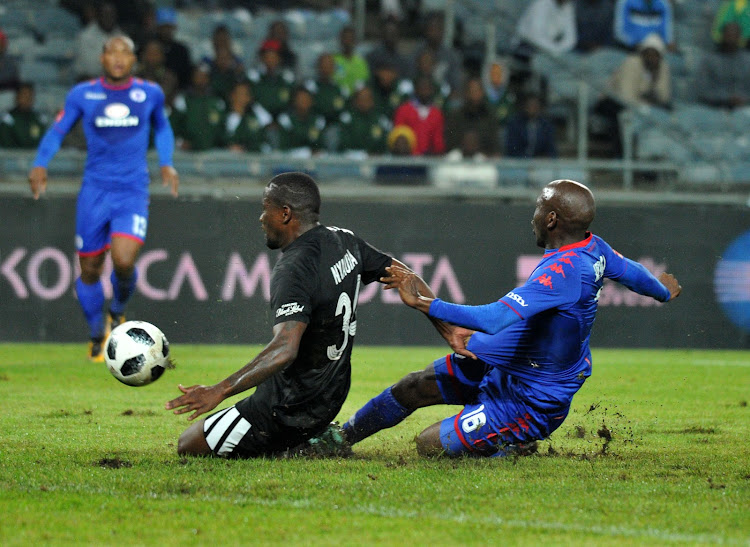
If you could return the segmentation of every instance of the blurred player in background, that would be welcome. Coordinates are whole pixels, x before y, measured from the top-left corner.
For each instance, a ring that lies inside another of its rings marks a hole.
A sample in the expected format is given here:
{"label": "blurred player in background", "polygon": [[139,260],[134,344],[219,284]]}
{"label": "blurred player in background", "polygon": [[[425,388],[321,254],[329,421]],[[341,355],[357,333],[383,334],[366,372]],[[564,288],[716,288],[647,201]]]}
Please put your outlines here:
{"label": "blurred player in background", "polygon": [[396,425],[418,408],[440,404],[465,405],[461,412],[427,428],[417,438],[417,451],[424,456],[448,455],[501,456],[535,448],[535,441],[546,438],[561,425],[568,414],[572,398],[590,375],[592,364],[589,341],[604,278],[614,279],[631,290],[663,302],[669,301],[680,294],[681,288],[673,275],[665,273],[657,279],[641,265],[620,255],[603,240],[587,230],[594,217],[595,207],[594,197],[588,188],[574,181],[558,180],[547,185],[538,198],[532,224],[537,244],[546,250],[541,261],[524,285],[514,289],[495,303],[481,306],[456,305],[433,298],[425,282],[411,271],[390,267],[386,288],[398,288],[403,301],[433,318],[463,327],[468,341],[464,348],[436,361],[424,370],[411,373],[370,401],[344,424],[343,432],[347,442],[356,443],[382,429]]}
{"label": "blurred player in background", "polygon": [[[178,414],[191,413],[190,420],[210,411],[225,399],[257,386],[254,394],[192,425],[180,436],[178,448],[180,454],[249,458],[279,454],[327,431],[330,422],[338,414],[350,388],[352,348],[357,327],[356,312],[360,284],[379,280],[390,266],[406,269],[402,263],[379,251],[348,230],[319,224],[320,196],[316,181],[302,173],[286,173],[274,177],[265,189],[260,220],[268,248],[280,249],[282,253],[274,268],[271,283],[271,304],[274,311],[273,339],[252,361],[224,380],[211,386],[178,387],[184,394],[166,403],[165,408]],[[451,328],[438,329],[450,343]],[[326,440],[334,446],[336,438]]]}
{"label": "blurred player in background", "polygon": [[[135,263],[146,236],[149,198],[149,174],[146,158],[150,132],[153,127],[155,144],[158,151],[162,182],[176,197],[179,183],[178,175],[172,164],[174,136],[164,112],[164,95],[159,85],[131,77],[135,59],[133,42],[123,35],[109,39],[104,45],[101,60],[104,76],[75,86],[68,94],[64,109],[42,139],[28,179],[35,200],[46,190],[48,164],[60,147],[64,137],[81,118],[86,137],[88,152],[81,189],[77,200],[76,243],[82,275],[76,280],[76,294],[90,329],[89,359],[99,362],[104,361],[103,343],[111,327],[124,322],[125,306],[135,289],[137,278]],[[111,277],[113,296],[106,319],[104,312],[104,294],[101,279],[107,249],[111,251],[113,270]]]}

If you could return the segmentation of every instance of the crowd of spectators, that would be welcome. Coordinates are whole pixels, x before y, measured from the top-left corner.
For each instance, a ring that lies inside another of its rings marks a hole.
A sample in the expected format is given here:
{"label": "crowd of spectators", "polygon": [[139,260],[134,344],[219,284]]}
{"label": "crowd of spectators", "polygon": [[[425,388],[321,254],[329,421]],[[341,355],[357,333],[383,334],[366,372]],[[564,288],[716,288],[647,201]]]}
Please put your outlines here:
{"label": "crowd of spectators", "polygon": [[[179,17],[173,8],[149,9],[148,2],[135,2],[141,11],[122,21],[118,16],[124,2],[108,1],[67,6],[78,11],[85,24],[76,41],[75,75],[81,80],[99,75],[101,44],[109,37],[126,31],[135,39],[139,54],[135,75],[159,83],[163,89],[179,148],[194,151],[222,148],[253,152],[280,150],[300,156],[329,152],[352,154],[445,155],[456,158],[531,157],[556,157],[559,149],[555,124],[546,111],[544,88],[528,76],[533,56],[542,51],[553,56],[572,52],[589,53],[600,48],[625,48],[631,53],[611,76],[606,97],[597,103],[597,111],[611,122],[616,136],[617,113],[624,107],[640,104],[668,108],[671,101],[670,70],[665,54],[676,47],[671,0],[530,0],[519,20],[506,57],[492,56],[477,67],[466,62],[462,50],[446,43],[444,14],[434,11],[423,15],[419,32],[406,45],[402,39],[403,19],[391,16],[381,21],[371,47],[362,50],[351,25],[341,28],[337,47],[316,57],[314,70],[301,70],[299,52],[291,45],[287,23],[281,17],[269,26],[256,51],[241,51],[226,24],[216,25],[211,36],[211,48],[194,63],[196,45],[177,41]],[[745,1],[723,1],[711,29],[718,46],[701,64],[697,77],[712,84],[700,86],[698,99],[713,106],[733,108],[747,104],[750,97],[748,73],[750,53],[744,49],[750,32],[750,9]],[[0,88],[17,89],[16,103],[0,122],[0,147],[35,147],[48,121],[34,111],[34,85],[20,82],[18,68],[6,54],[7,38],[0,30]]]}

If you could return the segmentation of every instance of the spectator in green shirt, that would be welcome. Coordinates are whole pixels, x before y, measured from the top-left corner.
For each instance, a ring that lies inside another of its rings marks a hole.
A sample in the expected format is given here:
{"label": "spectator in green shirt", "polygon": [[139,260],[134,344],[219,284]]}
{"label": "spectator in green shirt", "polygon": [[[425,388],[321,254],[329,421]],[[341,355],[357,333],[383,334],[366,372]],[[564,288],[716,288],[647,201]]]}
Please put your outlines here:
{"label": "spectator in green shirt", "polygon": [[370,75],[369,68],[366,60],[355,52],[356,38],[353,26],[346,26],[341,30],[339,38],[340,40],[341,52],[334,56],[336,70],[334,80],[348,92],[351,93],[359,83],[367,82]]}
{"label": "spectator in green shirt", "polygon": [[712,27],[712,39],[719,45],[722,41],[722,30],[726,23],[737,23],[741,30],[741,47],[746,47],[750,38],[750,3],[746,0],[725,0],[720,5],[715,16]]}
{"label": "spectator in green shirt", "polygon": [[383,58],[373,66],[372,78],[369,85],[373,92],[376,110],[381,114],[391,119],[397,108],[413,94],[413,85],[410,79],[399,79],[399,73],[395,64],[391,60]]}
{"label": "spectator in green shirt", "polygon": [[224,100],[212,92],[208,66],[201,64],[194,68],[192,76],[192,87],[185,93],[178,95],[175,99],[170,121],[174,131],[179,148],[186,150],[200,151],[223,146],[224,126],[226,107]]}
{"label": "spectator in green shirt", "polygon": [[354,93],[352,104],[353,108],[341,115],[341,147],[342,151],[361,152],[368,154],[384,154],[387,150],[387,139],[391,126],[390,119],[378,113],[376,109],[372,90],[365,86]]}
{"label": "spectator in green shirt", "polygon": [[329,53],[324,53],[319,56],[317,64],[317,75],[315,79],[310,79],[305,82],[305,87],[313,94],[315,103],[315,112],[323,116],[328,124],[336,122],[345,108],[349,95],[347,91],[334,81],[335,65],[333,55]]}
{"label": "spectator in green shirt", "polygon": [[279,148],[302,157],[308,157],[321,148],[322,134],[326,126],[325,119],[314,112],[314,97],[305,87],[300,86],[294,89],[291,108],[286,112],[278,116],[278,123],[280,127],[279,142]]}
{"label": "spectator in green shirt", "polygon": [[270,151],[270,146],[267,140],[266,132],[273,120],[270,114],[258,103],[254,101],[251,85],[246,80],[235,84],[229,96],[229,109],[225,123],[225,140],[229,148],[236,151],[265,152]]}
{"label": "spectator in green shirt", "polygon": [[247,74],[253,86],[255,98],[272,116],[276,117],[288,107],[291,93],[294,83],[294,75],[292,71],[281,66],[281,43],[276,40],[265,40],[259,49],[260,65],[256,68],[250,69]]}
{"label": "spectator in green shirt", "polygon": [[20,83],[17,88],[15,96],[15,106],[3,115],[0,124],[0,146],[4,148],[17,148],[32,149],[37,147],[48,124],[47,118],[34,110],[34,99],[35,95],[33,84],[29,83]]}

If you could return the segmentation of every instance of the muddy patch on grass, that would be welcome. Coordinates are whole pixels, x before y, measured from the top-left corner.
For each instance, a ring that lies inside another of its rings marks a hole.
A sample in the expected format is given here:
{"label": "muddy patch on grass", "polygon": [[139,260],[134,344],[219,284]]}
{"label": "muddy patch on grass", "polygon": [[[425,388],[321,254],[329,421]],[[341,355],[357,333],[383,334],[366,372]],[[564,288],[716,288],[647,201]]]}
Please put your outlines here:
{"label": "muddy patch on grass", "polygon": [[120,414],[123,416],[156,416],[157,414],[154,410],[139,410],[127,409]]}
{"label": "muddy patch on grass", "polygon": [[[539,452],[540,456],[555,457],[564,457],[587,460],[604,456],[617,458],[622,456],[613,451],[613,448],[636,443],[631,423],[616,407],[605,407],[599,401],[591,404],[584,410],[579,412],[573,411],[569,417],[570,424],[564,424],[556,435],[547,441],[546,452],[543,447]],[[555,442],[556,438],[564,429],[563,440],[560,444]]]}
{"label": "muddy patch on grass", "polygon": [[706,427],[694,425],[695,426],[690,426],[680,430],[673,431],[669,431],[669,433],[684,434],[695,434],[710,435],[717,434],[718,430],[713,427]]}
{"label": "muddy patch on grass", "polygon": [[124,460],[118,457],[106,458],[106,457],[95,461],[93,464],[95,466],[109,469],[132,468],[132,463],[126,460]]}

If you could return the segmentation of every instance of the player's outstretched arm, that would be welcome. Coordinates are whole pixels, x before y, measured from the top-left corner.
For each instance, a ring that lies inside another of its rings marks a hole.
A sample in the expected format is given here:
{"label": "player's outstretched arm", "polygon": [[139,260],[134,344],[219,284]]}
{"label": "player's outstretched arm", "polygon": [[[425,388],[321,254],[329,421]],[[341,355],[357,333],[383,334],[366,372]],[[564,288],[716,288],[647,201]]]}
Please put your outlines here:
{"label": "player's outstretched arm", "polygon": [[47,169],[44,167],[38,166],[31,169],[28,178],[33,197],[36,201],[46,190],[47,182]]}
{"label": "player's outstretched arm", "polygon": [[380,280],[386,284],[385,289],[398,289],[402,300],[406,304],[425,313],[438,332],[446,341],[455,353],[477,360],[477,356],[465,348],[470,337],[475,331],[451,324],[430,316],[429,311],[430,304],[435,297],[434,293],[424,280],[409,268],[394,259],[393,265],[385,270],[389,274]]}
{"label": "player's outstretched arm", "polygon": [[307,327],[307,323],[295,321],[287,321],[273,326],[274,338],[251,362],[224,380],[211,386],[197,385],[186,388],[182,386],[178,386],[183,395],[164,404],[166,410],[174,410],[174,414],[194,413],[189,416],[189,420],[193,420],[199,416],[212,410],[225,399],[255,387],[277,372],[282,370],[296,359],[302,335]]}
{"label": "player's outstretched arm", "polygon": [[161,166],[161,174],[162,182],[163,186],[170,188],[171,193],[174,197],[178,197],[179,178],[178,173],[174,167],[169,165]]}

